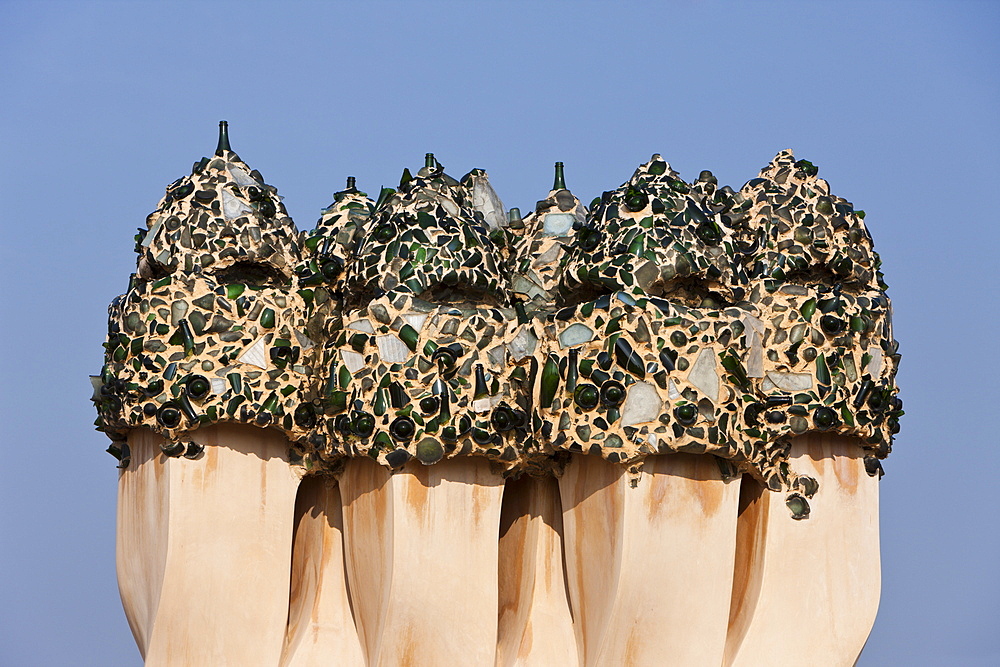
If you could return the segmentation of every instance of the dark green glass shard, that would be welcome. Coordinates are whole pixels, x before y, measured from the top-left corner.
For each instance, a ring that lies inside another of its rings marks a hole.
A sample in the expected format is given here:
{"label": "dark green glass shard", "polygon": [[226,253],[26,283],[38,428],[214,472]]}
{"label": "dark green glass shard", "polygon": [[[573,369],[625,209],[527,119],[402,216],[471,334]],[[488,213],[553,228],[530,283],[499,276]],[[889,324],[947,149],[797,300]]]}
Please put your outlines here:
{"label": "dark green glass shard", "polygon": [[635,352],[629,342],[622,337],[618,337],[614,345],[615,358],[619,366],[624,368],[633,375],[641,379],[645,378],[645,367],[639,354]]}
{"label": "dark green glass shard", "polygon": [[415,351],[419,337],[418,332],[408,324],[404,324],[399,331],[399,335],[401,339],[411,351]]}
{"label": "dark green glass shard", "polygon": [[749,392],[750,386],[750,382],[745,369],[742,363],[733,351],[727,351],[719,354],[720,360],[723,366],[730,374],[730,379],[742,389]]}
{"label": "dark green glass shard", "polygon": [[830,373],[826,362],[825,355],[821,354],[816,357],[815,363],[816,367],[816,377],[818,384],[825,385],[829,385],[831,381]]}
{"label": "dark green glass shard", "polygon": [[801,305],[800,312],[803,318],[807,320],[811,319],[816,310],[816,298],[811,298]]}
{"label": "dark green glass shard", "polygon": [[547,409],[551,407],[553,401],[557,391],[560,379],[557,358],[550,354],[542,370],[539,399],[541,407]]}

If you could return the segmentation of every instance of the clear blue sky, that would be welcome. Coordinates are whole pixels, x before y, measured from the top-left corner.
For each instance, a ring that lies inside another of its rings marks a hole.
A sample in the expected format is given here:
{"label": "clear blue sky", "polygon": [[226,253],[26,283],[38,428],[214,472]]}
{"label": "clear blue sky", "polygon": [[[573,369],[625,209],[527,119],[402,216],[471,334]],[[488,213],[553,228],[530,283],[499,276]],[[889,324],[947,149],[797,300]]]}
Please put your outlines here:
{"label": "clear blue sky", "polygon": [[114,569],[115,468],[103,436],[93,431],[88,374],[99,371],[108,302],[124,290],[134,265],[132,236],[170,183],[215,146],[216,122],[227,118],[235,150],[278,188],[299,228],[310,228],[349,174],[372,193],[433,150],[453,175],[485,167],[506,205],[528,209],[548,192],[553,161],[565,161],[568,185],[585,201],[621,183],[655,151],[689,180],[704,168],[738,188],[784,147],[816,163],[834,191],[866,210],[890,287],[903,359],[899,380],[907,412],[882,484],[883,593],[880,614],[860,665],[1000,665],[1000,529],[997,476],[997,284],[1000,82],[1000,2],[493,3],[278,3],[0,2],[0,291],[4,427],[0,487],[0,665],[136,665],[140,662],[118,600]]}

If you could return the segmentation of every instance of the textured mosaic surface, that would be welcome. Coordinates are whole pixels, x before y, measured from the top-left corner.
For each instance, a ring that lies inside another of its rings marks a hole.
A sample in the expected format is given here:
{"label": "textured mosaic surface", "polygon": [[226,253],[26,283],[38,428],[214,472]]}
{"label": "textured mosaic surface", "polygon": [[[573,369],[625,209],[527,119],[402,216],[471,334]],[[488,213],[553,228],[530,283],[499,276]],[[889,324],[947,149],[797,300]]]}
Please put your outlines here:
{"label": "textured mosaic surface", "polygon": [[519,325],[513,309],[497,307],[460,308],[434,304],[402,292],[383,296],[345,315],[346,326],[324,349],[324,367],[330,369],[323,396],[327,408],[322,433],[326,447],[318,451],[325,457],[368,455],[395,468],[414,457],[429,465],[445,457],[473,454],[486,456],[511,467],[538,446],[529,437],[530,366],[525,362],[526,351],[537,339],[531,324]]}
{"label": "textured mosaic surface", "polygon": [[585,223],[587,211],[577,198],[566,188],[562,163],[557,163],[555,180],[553,188],[545,199],[538,201],[534,211],[521,221],[519,213],[511,217],[510,227],[516,238],[510,260],[512,267],[512,292],[531,310],[550,310],[558,292],[559,282],[570,245],[579,228]]}
{"label": "textured mosaic surface", "polygon": [[273,188],[229,149],[226,127],[222,125],[216,157],[195,163],[191,175],[175,181],[136,237],[137,271],[131,278],[128,291],[109,307],[109,332],[102,374],[93,378],[100,427],[116,442],[115,451],[122,450],[128,429],[147,425],[173,441],[200,425],[230,420],[280,428],[296,439],[302,437],[308,424],[295,417],[303,398],[300,393],[312,371],[302,360],[314,343],[305,333],[305,301],[293,287],[295,266],[301,262],[297,231]]}
{"label": "textured mosaic surface", "polygon": [[645,295],[665,297],[694,306],[712,306],[724,301],[740,301],[745,297],[747,281],[741,244],[748,202],[728,188],[716,189],[714,176],[705,171],[693,186],[684,182],[659,155],[654,155],[650,161],[639,168],[628,182],[616,190],[604,193],[583,225],[578,229],[560,280],[560,294],[565,302],[580,302],[593,293],[601,294],[617,290],[638,291]]}
{"label": "textured mosaic surface", "polygon": [[832,197],[813,166],[784,152],[739,192],[717,188],[714,176],[704,171],[693,185],[685,183],[656,154],[620,189],[603,194],[569,248],[560,283],[561,304],[546,325],[541,363],[549,372],[549,382],[540,381],[534,404],[542,422],[541,437],[554,448],[603,456],[611,461],[638,462],[646,455],[671,451],[715,454],[763,477],[771,488],[815,485],[794,475],[787,467],[788,437],[819,429],[858,436],[879,456],[886,455],[901,412],[893,380],[897,359],[888,300],[875,282],[877,260],[861,218],[845,200]]}
{"label": "textured mosaic surface", "polygon": [[349,180],[312,230],[299,235],[272,187],[231,152],[224,123],[216,156],[196,163],[191,175],[174,182],[136,238],[137,268],[127,292],[111,305],[104,368],[94,381],[99,427],[115,441],[111,450],[127,465],[127,431],[145,425],[167,436],[171,455],[196,455],[183,441],[184,434],[201,425],[229,419],[283,430],[307,469],[330,470],[346,457],[368,456],[394,468],[414,458],[428,465],[453,456],[484,455],[505,471],[544,471],[575,451],[636,467],[651,453],[684,452],[716,455],[725,473],[753,473],[773,488],[815,493],[816,481],[798,476],[787,464],[788,437],[820,429],[858,437],[871,452],[868,472],[879,475],[903,410],[893,381],[899,357],[891,326],[891,310],[863,213],[830,192],[815,166],[784,151],[738,191],[720,186],[709,171],[689,184],[656,154],[624,184],[594,200],[589,211],[567,188],[560,162],[553,188],[528,216],[506,210],[481,169],[454,180],[430,153],[423,168],[372,200]]}
{"label": "textured mosaic surface", "polygon": [[472,190],[476,183],[482,184],[484,174],[467,177],[469,188],[447,175],[431,155],[427,155],[427,165],[412,179],[407,171],[397,192],[385,191],[368,226],[359,237],[348,270],[345,288],[345,309],[349,310],[385,293],[408,293],[432,302],[500,305],[506,301],[507,275],[495,237],[502,236],[502,229],[491,227],[483,212],[473,206]]}

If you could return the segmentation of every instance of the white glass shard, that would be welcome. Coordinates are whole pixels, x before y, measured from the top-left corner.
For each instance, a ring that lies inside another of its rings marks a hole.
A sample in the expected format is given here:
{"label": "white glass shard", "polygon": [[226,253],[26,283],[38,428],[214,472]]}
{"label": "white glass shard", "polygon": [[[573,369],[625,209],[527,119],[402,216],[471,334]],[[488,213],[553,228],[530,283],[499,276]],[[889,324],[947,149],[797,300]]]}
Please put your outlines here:
{"label": "white glass shard", "polygon": [[770,371],[766,375],[776,387],[785,391],[793,392],[796,391],[809,391],[812,387],[812,375],[807,373],[788,373],[784,372]]}
{"label": "white glass shard", "polygon": [[365,366],[365,359],[363,355],[355,351],[351,350],[341,349],[340,352],[343,363],[352,374],[356,373]]}
{"label": "white glass shard", "polygon": [[265,352],[265,346],[264,339],[262,337],[245,349],[238,359],[239,362],[256,366],[263,369],[267,369],[267,362]]}
{"label": "white glass shard", "polygon": [[849,381],[854,383],[857,379],[857,369],[855,363],[855,357],[853,352],[848,352],[841,357],[843,367]]}
{"label": "white glass shard", "polygon": [[532,262],[532,266],[536,268],[544,266],[554,262],[559,258],[560,251],[562,246],[557,242],[553,241],[549,241],[549,247],[539,253]]}
{"label": "white glass shard", "polygon": [[215,377],[210,379],[211,388],[214,394],[224,394],[227,388],[227,383],[225,378]]}
{"label": "white glass shard", "polygon": [[188,306],[187,302],[181,299],[178,299],[173,302],[171,306],[171,325],[177,326],[180,322],[180,320],[184,318],[188,310]]}
{"label": "white glass shard", "polygon": [[718,403],[719,391],[719,379],[714,351],[709,348],[704,348],[692,366],[688,376],[688,382],[702,392],[714,403]]}
{"label": "white glass shard", "polygon": [[309,338],[304,334],[297,330],[293,330],[294,334],[299,345],[303,351],[308,350],[314,347],[315,343]]}
{"label": "white glass shard", "polygon": [[374,334],[374,329],[371,323],[368,319],[362,319],[349,323],[346,328],[359,331],[370,334]]}
{"label": "white glass shard", "polygon": [[759,335],[763,336],[765,329],[765,323],[761,320],[749,314],[743,314],[741,320],[746,328],[756,331]]}
{"label": "white glass shard", "polygon": [[506,210],[502,202],[490,184],[487,177],[483,175],[475,179],[473,186],[472,203],[475,209],[483,213],[484,218],[489,227],[498,228],[506,224]]}
{"label": "white glass shard", "polygon": [[410,312],[402,315],[403,320],[419,333],[428,317],[427,313]]}
{"label": "white glass shard", "polygon": [[545,213],[543,220],[543,234],[551,236],[563,236],[568,235],[571,231],[576,218],[573,214],[567,213]]}
{"label": "white glass shard", "polygon": [[441,197],[438,202],[451,216],[455,217],[459,217],[461,213],[460,209],[456,203],[450,199],[446,197]]}
{"label": "white glass shard", "polygon": [[749,340],[749,352],[747,358],[746,368],[748,377],[755,378],[759,378],[764,377],[763,362],[763,353],[761,335],[753,328],[748,328],[747,333]]}
{"label": "white glass shard", "polygon": [[668,380],[668,396],[670,400],[674,400],[680,397],[681,393],[674,382],[672,378]]}
{"label": "white glass shard", "polygon": [[400,338],[393,334],[377,335],[376,340],[380,358],[383,362],[390,363],[401,363],[407,360],[411,351]]}
{"label": "white glass shard", "polygon": [[259,186],[262,184],[256,180],[241,166],[235,163],[229,163],[227,168],[234,181],[241,187],[254,186]]}
{"label": "white glass shard", "polygon": [[627,396],[621,411],[622,426],[633,426],[637,424],[654,421],[659,416],[662,406],[662,402],[656,389],[653,385],[645,382],[638,382],[628,387]]}
{"label": "white glass shard", "polygon": [[518,362],[534,353],[538,339],[529,327],[523,325],[518,332],[507,346],[513,360]]}
{"label": "white glass shard", "polygon": [[161,218],[154,223],[153,227],[149,229],[142,241],[141,245],[148,248],[152,243],[159,232],[163,225],[163,219]]}
{"label": "white glass shard", "polygon": [[883,352],[881,347],[873,345],[869,348],[868,352],[871,357],[867,370],[874,380],[876,379],[881,375],[883,363]]}
{"label": "white glass shard", "polygon": [[489,396],[484,398],[473,400],[472,405],[473,410],[478,413],[483,413],[491,411],[493,408],[501,402],[502,398],[501,396]]}
{"label": "white glass shard", "polygon": [[224,216],[226,220],[232,220],[241,217],[244,213],[251,212],[253,209],[226,189],[222,189],[223,209]]}
{"label": "white glass shard", "polygon": [[564,348],[588,342],[593,338],[593,331],[588,327],[580,323],[573,323],[559,334],[560,347]]}
{"label": "white glass shard", "polygon": [[487,353],[490,363],[494,366],[499,367],[504,365],[506,361],[506,348],[502,345],[497,345],[489,350]]}

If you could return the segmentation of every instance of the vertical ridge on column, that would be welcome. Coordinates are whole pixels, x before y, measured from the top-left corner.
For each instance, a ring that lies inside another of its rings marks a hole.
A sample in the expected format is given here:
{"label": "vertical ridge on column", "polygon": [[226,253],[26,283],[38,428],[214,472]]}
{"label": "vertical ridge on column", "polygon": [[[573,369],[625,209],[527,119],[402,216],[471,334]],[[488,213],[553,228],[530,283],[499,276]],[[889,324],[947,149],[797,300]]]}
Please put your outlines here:
{"label": "vertical ridge on column", "polygon": [[[744,507],[740,515],[733,598],[725,665],[738,666],[801,664],[803,659],[813,655],[827,664],[852,665],[859,656],[874,622],[880,591],[878,515],[878,478],[866,474],[862,449],[855,439],[821,433],[801,436],[792,441],[790,462],[796,472],[816,478],[820,490],[808,501],[807,517],[795,520],[782,493],[752,491],[744,494]],[[744,479],[744,485],[757,483]]]}
{"label": "vertical ridge on column", "polygon": [[365,663],[360,641],[356,630],[348,592],[344,557],[342,507],[340,491],[332,477],[312,476],[302,479],[296,501],[296,523],[293,544],[288,627],[281,667],[307,667],[323,663],[347,667],[363,667]]}
{"label": "vertical ridge on column", "polygon": [[497,667],[524,666],[575,665],[579,661],[572,616],[570,610],[564,569],[561,509],[558,484],[554,478],[523,477],[506,483],[501,518],[499,565],[499,617]]}
{"label": "vertical ridge on column", "polygon": [[[160,468],[157,496],[165,504],[166,538],[165,557],[160,562],[155,558],[143,562],[144,576],[161,577],[162,585],[144,656],[148,666],[182,664],[235,664],[268,667],[279,664],[288,613],[288,593],[295,492],[299,481],[287,463],[287,441],[283,434],[247,426],[224,424],[201,428],[190,435],[205,450],[195,458],[158,456],[152,463]],[[135,431],[133,441],[140,450],[158,447],[159,437]],[[127,525],[120,525],[124,543],[132,543]],[[122,487],[128,495],[137,491],[127,484]]]}
{"label": "vertical ridge on column", "polygon": [[369,665],[494,665],[497,636],[497,582],[499,521],[503,481],[484,459],[472,457],[444,461],[428,467],[413,461],[396,473],[363,458],[348,461],[340,478],[344,515],[347,572],[357,624]]}
{"label": "vertical ridge on column", "polygon": [[631,477],[624,467],[589,456],[575,456],[560,481],[569,588],[583,665],[705,665],[722,663],[731,591],[739,487],[737,483],[724,481],[713,456],[674,454],[648,457],[639,476]]}
{"label": "vertical ridge on column", "polygon": [[130,434],[131,464],[119,473],[116,542],[116,566],[119,589],[125,613],[141,656],[145,659],[159,603],[168,546],[169,473],[159,446],[162,439],[147,429],[136,429]]}

